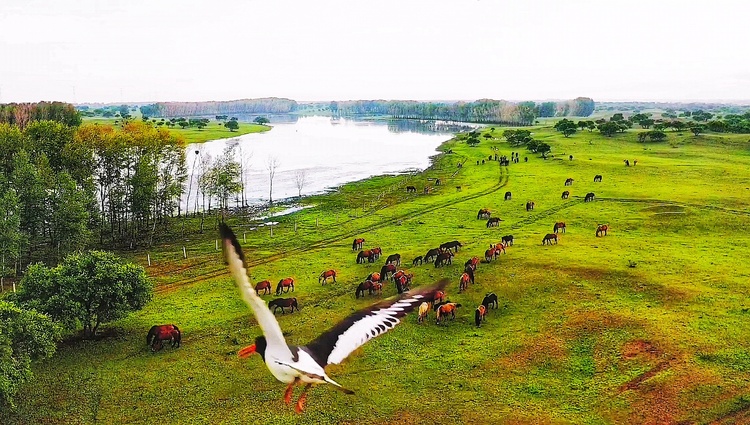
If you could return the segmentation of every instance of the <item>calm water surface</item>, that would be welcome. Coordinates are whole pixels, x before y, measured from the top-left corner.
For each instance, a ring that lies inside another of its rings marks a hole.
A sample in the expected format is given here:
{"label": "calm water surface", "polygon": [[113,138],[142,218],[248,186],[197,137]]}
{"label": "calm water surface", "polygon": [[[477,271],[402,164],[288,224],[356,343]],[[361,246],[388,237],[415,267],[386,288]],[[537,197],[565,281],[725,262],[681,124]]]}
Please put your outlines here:
{"label": "calm water surface", "polygon": [[272,122],[273,129],[267,132],[243,135],[235,138],[188,145],[187,150],[188,176],[187,186],[191,186],[190,210],[194,209],[198,179],[202,173],[202,163],[207,162],[221,155],[227,146],[234,146],[235,158],[245,157],[246,196],[250,203],[268,202],[269,180],[267,165],[269,158],[277,157],[279,165],[273,181],[273,200],[298,196],[298,191],[295,182],[296,170],[306,170],[306,182],[301,193],[307,195],[322,192],[327,189],[376,175],[399,173],[423,169],[429,166],[429,157],[436,154],[436,148],[458,131],[465,130],[467,126],[436,122],[371,120],[365,121],[325,117],[302,117],[293,122]]}

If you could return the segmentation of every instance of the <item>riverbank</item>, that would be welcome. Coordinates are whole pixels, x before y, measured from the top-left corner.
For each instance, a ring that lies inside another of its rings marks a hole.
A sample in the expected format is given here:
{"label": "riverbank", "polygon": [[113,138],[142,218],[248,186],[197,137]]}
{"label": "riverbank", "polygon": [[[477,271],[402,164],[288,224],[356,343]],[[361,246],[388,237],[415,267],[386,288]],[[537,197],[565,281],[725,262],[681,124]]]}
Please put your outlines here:
{"label": "riverbank", "polygon": [[[270,131],[273,127],[268,125],[261,125],[253,123],[239,122],[239,128],[235,131],[231,131],[225,127],[219,122],[215,121],[211,121],[203,130],[193,127],[184,128],[175,127],[171,128],[163,126],[162,127],[168,129],[172,134],[179,135],[184,139],[186,144],[195,143],[202,143],[222,139],[232,138],[247,134]],[[83,117],[83,124],[91,123],[95,124],[117,126],[120,121],[113,118]]]}
{"label": "riverbank", "polygon": [[[299,312],[276,316],[290,344],[305,344],[351,313],[397,292],[387,281],[381,295],[354,296],[355,287],[371,272],[379,270],[388,254],[399,253],[416,287],[449,278],[448,299],[462,304],[455,319],[436,326],[434,313],[421,325],[412,313],[397,328],[357,349],[342,365],[329,367],[330,377],[358,393],[351,397],[324,386],[310,392],[307,412],[298,416],[280,400],[284,386],[272,377],[258,356],[240,360],[235,354],[261,333],[243,301],[216,247],[218,216],[211,216],[201,235],[197,219],[189,218],[185,237],[175,232],[152,250],[130,253],[131,259],[143,265],[156,284],[156,297],[141,311],[106,327],[110,336],[100,341],[81,341],[62,345],[54,358],[34,365],[35,379],[21,391],[17,413],[0,412],[0,422],[11,425],[31,423],[148,423],[158,416],[163,423],[265,423],[271,424],[398,423],[726,423],[748,415],[750,330],[747,326],[750,238],[735,230],[749,225],[746,170],[750,168],[746,135],[693,136],[670,132],[666,143],[637,144],[637,130],[609,137],[581,131],[567,139],[549,127],[533,127],[534,137],[573,157],[542,159],[522,149],[520,163],[502,167],[487,157],[518,150],[500,138],[504,129],[487,130],[476,149],[454,139],[445,142],[429,168],[413,175],[379,176],[341,186],[335,192],[303,198],[300,203],[312,207],[272,219],[277,225],[259,227],[242,217],[227,217],[243,245],[252,282],[293,277]],[[175,322],[183,332],[182,346],[152,354],[142,340],[150,325]],[[516,242],[495,260],[479,264],[475,281],[465,292],[457,293],[464,262],[473,256],[483,258],[486,248],[511,234]],[[411,259],[451,239],[463,244],[450,266],[412,265]],[[354,237],[366,238],[365,248],[382,247],[384,255],[376,264],[356,264],[351,242]],[[499,305],[479,328],[474,325],[474,309],[489,291],[498,295]],[[542,246],[541,241],[557,221],[568,224],[557,245]],[[503,219],[495,229],[475,217],[480,207]],[[337,284],[318,283],[321,271],[337,269]],[[609,223],[609,235],[596,237],[598,223]],[[638,166],[625,167],[624,158],[638,159]],[[595,202],[582,201],[587,192],[596,192]],[[537,204],[532,212],[523,208],[530,199]],[[561,200],[562,190],[570,190],[570,198]],[[504,201],[504,192],[512,191],[512,200]]]}

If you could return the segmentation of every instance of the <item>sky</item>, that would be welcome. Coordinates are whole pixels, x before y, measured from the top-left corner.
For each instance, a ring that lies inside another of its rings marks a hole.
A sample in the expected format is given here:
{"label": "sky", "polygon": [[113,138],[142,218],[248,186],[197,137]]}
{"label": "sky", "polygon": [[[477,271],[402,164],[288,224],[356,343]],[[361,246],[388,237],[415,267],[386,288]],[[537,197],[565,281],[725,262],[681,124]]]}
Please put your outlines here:
{"label": "sky", "polygon": [[686,1],[660,0],[311,0],[177,1],[157,0],[0,0],[0,103],[28,101],[55,100],[77,103],[224,100],[275,96],[301,100],[398,99],[433,100],[473,100],[483,98],[514,100],[568,99],[584,95],[598,101],[750,101],[750,58],[745,49],[750,2],[743,0]]}

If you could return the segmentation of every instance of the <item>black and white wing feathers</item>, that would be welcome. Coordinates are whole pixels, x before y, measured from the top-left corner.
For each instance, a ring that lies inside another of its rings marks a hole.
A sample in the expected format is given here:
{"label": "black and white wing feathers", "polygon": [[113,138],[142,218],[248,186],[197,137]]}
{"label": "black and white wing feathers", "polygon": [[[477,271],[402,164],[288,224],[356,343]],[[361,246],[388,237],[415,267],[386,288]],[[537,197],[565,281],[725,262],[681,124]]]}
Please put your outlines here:
{"label": "black and white wing feathers", "polygon": [[373,305],[352,314],[314,340],[305,347],[315,360],[323,367],[328,365],[341,363],[349,354],[368,341],[384,333],[393,328],[399,323],[401,318],[416,308],[424,301],[433,299],[435,292],[443,290],[449,282],[446,278],[430,286],[415,288],[408,293]]}

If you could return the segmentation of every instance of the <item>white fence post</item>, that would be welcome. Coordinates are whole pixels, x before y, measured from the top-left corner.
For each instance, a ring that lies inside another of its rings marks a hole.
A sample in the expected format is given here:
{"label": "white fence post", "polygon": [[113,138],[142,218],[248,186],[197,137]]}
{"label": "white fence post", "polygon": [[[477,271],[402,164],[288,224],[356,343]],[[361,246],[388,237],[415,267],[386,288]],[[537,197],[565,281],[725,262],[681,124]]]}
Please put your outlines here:
{"label": "white fence post", "polygon": [[186,249],[184,245],[182,248],[183,254],[183,258],[185,259],[187,258],[186,253]]}
{"label": "white fence post", "polygon": [[151,266],[151,262],[150,253],[147,253],[147,256],[148,266]]}

